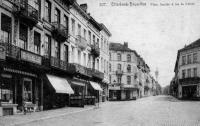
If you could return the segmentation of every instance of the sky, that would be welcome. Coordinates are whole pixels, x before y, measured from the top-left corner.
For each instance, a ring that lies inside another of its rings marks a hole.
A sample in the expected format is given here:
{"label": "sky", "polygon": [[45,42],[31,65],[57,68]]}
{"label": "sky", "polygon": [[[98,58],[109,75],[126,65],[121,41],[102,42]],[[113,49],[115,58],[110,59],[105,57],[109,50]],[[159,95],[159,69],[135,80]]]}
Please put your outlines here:
{"label": "sky", "polygon": [[[135,50],[142,56],[145,61],[150,67],[152,76],[155,76],[156,69],[160,70],[158,80],[162,87],[163,86],[169,85],[174,75],[174,68],[176,60],[177,51],[190,43],[200,38],[200,0],[135,0],[76,0],[79,4],[83,3],[87,3],[88,7],[88,11],[99,23],[104,23],[109,30],[113,34],[109,41],[113,42],[117,42],[121,43],[128,42],[130,48]],[[147,6],[138,5],[140,6],[130,6],[130,2],[135,3],[140,3],[140,1]],[[128,3],[128,6],[114,6],[114,3]],[[107,3],[104,7],[102,3]],[[186,5],[186,3],[190,3],[190,5]],[[157,4],[157,6],[154,5]]]}

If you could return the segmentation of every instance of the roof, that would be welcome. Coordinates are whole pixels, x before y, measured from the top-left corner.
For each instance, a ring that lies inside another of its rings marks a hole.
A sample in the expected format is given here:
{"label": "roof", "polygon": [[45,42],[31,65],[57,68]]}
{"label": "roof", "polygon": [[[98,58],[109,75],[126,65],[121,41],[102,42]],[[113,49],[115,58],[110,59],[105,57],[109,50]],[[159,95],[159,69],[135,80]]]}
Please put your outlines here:
{"label": "roof", "polygon": [[181,49],[179,50],[182,51],[188,50],[193,48],[200,47],[200,39],[199,39],[195,41]]}
{"label": "roof", "polygon": [[112,34],[111,33],[103,23],[100,24],[105,32],[110,36],[112,36]]}
{"label": "roof", "polygon": [[127,47],[120,43],[110,43],[109,48],[110,50],[119,51],[126,51],[133,52],[135,51]]}

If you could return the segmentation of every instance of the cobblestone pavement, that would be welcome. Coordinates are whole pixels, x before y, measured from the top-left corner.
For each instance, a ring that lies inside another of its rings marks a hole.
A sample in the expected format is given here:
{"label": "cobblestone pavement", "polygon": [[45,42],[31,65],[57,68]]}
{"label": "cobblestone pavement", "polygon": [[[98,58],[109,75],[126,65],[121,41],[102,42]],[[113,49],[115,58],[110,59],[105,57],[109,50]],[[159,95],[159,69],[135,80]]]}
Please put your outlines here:
{"label": "cobblestone pavement", "polygon": [[[59,126],[200,126],[200,102],[196,101],[180,101],[170,96],[154,96],[150,97],[139,99],[135,101],[122,101],[108,102],[104,104],[100,105],[100,108],[93,108],[87,111],[84,111],[72,114],[62,114],[62,110],[56,110],[55,116],[57,113],[57,111],[61,111],[58,115],[60,114],[62,115],[52,118],[48,118],[40,120],[32,121],[28,123],[24,124],[19,124],[25,126]],[[6,119],[10,118],[14,118],[14,116],[6,117]],[[63,113],[67,113],[64,110]],[[30,117],[33,115],[31,113]],[[43,117],[42,115],[39,116]],[[1,123],[1,118],[0,121]]]}

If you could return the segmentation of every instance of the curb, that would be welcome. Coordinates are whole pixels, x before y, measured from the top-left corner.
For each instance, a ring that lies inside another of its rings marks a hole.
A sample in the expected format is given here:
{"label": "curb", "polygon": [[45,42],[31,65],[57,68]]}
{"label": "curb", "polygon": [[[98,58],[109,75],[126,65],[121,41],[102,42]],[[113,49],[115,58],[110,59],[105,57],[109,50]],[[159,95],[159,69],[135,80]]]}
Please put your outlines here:
{"label": "curb", "polygon": [[12,124],[6,126],[14,126],[21,125],[33,122],[44,120],[58,117],[69,115],[82,112],[87,111],[94,109],[92,106],[91,108],[89,108],[82,110],[71,112],[57,115],[51,116],[49,116],[42,118],[31,120],[20,122],[19,122]]}

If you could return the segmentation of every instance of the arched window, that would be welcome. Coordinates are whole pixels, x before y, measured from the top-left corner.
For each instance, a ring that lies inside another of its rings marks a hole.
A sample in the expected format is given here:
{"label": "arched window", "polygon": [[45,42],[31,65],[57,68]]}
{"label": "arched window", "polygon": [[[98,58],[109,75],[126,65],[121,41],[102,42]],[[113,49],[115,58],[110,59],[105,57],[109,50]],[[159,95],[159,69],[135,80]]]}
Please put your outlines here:
{"label": "arched window", "polygon": [[127,72],[130,73],[131,71],[131,65],[129,65],[131,64],[127,65]]}
{"label": "arched window", "polygon": [[118,64],[117,66],[117,70],[121,71],[121,64]]}
{"label": "arched window", "polygon": [[117,60],[120,61],[121,61],[121,54],[119,52],[117,55]]}
{"label": "arched window", "polygon": [[127,76],[127,84],[131,84],[131,76]]}
{"label": "arched window", "polygon": [[127,54],[127,62],[131,62],[131,55],[129,54]]}

